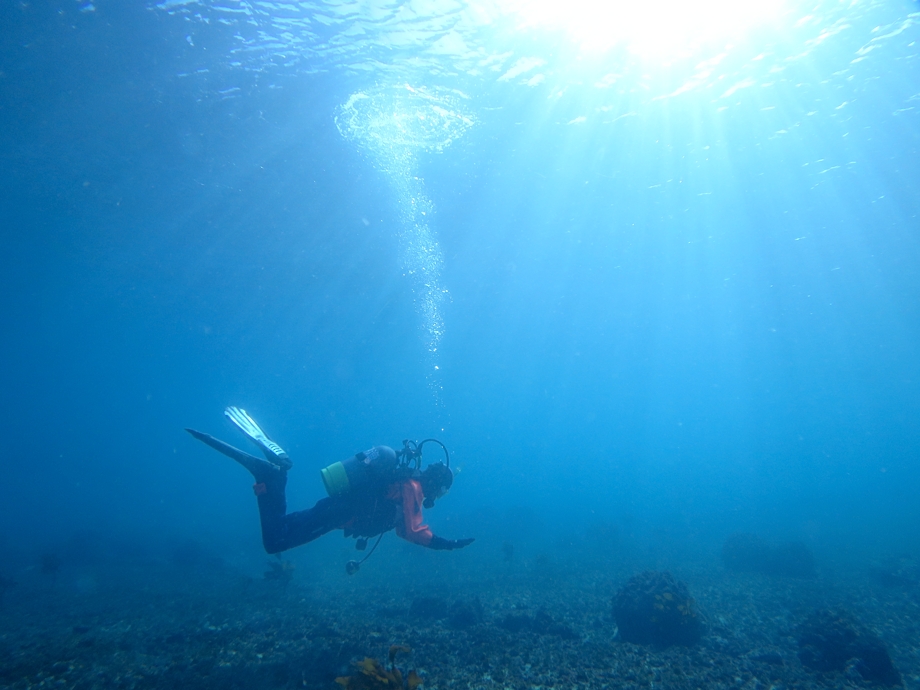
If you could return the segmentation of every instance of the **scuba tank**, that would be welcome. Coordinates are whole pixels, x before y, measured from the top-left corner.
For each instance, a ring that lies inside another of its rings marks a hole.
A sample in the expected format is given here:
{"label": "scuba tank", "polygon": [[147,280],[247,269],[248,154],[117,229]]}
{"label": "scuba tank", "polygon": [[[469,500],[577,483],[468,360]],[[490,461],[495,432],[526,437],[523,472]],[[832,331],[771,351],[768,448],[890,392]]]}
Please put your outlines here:
{"label": "scuba tank", "polygon": [[[426,439],[420,442],[404,440],[402,449],[398,452],[387,446],[376,446],[364,452],[360,452],[346,460],[334,463],[320,470],[323,482],[330,497],[340,497],[350,494],[367,490],[401,477],[417,476],[421,470],[422,456],[422,447],[429,442],[433,442],[441,446],[445,456],[445,462],[434,466],[440,468],[439,473],[443,478],[446,473],[444,486],[449,488],[453,476],[449,466],[450,461],[448,449],[438,439]],[[393,527],[388,526],[380,532],[371,550],[360,560],[349,560],[346,564],[346,573],[353,576],[360,567],[375,551],[385,533]],[[361,537],[356,544],[356,548],[363,551],[367,544],[367,538]],[[430,508],[434,500],[426,498],[425,505]]]}
{"label": "scuba tank", "polygon": [[320,470],[322,479],[329,496],[335,497],[358,492],[385,482],[395,475],[400,463],[398,454],[391,448],[386,446],[376,446],[366,451],[361,452],[343,461],[336,462]]}

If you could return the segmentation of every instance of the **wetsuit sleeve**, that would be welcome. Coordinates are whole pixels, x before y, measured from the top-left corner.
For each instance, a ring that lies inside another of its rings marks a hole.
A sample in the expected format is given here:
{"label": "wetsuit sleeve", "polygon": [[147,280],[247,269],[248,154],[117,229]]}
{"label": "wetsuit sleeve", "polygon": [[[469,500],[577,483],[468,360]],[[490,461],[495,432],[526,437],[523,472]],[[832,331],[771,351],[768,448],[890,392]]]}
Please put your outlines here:
{"label": "wetsuit sleeve", "polygon": [[433,534],[427,525],[423,524],[422,503],[424,498],[420,484],[414,480],[408,480],[402,484],[402,519],[398,522],[396,531],[398,536],[411,542],[424,546],[430,546]]}

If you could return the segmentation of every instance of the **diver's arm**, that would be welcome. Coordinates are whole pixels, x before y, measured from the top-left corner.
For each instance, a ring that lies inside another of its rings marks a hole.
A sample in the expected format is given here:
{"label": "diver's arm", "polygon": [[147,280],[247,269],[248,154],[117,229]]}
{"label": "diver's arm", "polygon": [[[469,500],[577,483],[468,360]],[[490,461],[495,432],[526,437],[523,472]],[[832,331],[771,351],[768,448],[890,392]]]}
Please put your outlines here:
{"label": "diver's arm", "polygon": [[402,514],[396,529],[398,536],[408,541],[428,547],[433,538],[433,534],[427,525],[423,524],[422,510],[423,494],[418,481],[410,480],[403,483],[401,487],[402,501]]}
{"label": "diver's arm", "polygon": [[403,500],[403,518],[397,528],[397,535],[409,541],[436,550],[452,550],[462,548],[473,542],[473,538],[457,540],[448,540],[432,534],[427,525],[422,524],[422,506],[424,497],[419,482],[410,480],[404,483],[402,488]]}

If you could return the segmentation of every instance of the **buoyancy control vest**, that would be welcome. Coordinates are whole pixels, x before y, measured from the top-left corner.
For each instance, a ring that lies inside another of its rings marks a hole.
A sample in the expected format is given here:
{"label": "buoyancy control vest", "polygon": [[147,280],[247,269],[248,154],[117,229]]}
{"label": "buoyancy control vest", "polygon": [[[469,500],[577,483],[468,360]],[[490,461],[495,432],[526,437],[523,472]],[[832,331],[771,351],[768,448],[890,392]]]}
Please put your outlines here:
{"label": "buoyancy control vest", "polygon": [[402,469],[398,455],[392,448],[385,446],[376,446],[368,450],[360,452],[345,460],[333,463],[320,470],[323,482],[330,497],[336,497],[380,489],[399,479],[400,471]]}

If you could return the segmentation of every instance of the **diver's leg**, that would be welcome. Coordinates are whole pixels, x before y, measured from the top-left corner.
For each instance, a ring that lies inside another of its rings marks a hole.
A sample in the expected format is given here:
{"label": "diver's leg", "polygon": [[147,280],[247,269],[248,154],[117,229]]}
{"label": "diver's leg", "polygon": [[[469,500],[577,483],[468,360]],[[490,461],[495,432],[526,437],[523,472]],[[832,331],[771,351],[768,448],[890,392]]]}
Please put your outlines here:
{"label": "diver's leg", "polygon": [[191,429],[186,429],[191,435],[243,465],[255,478],[254,490],[258,499],[264,547],[268,553],[277,553],[307,543],[334,529],[341,527],[351,516],[353,511],[351,505],[344,499],[323,498],[312,509],[286,514],[285,492],[287,473],[275,464],[251,455],[207,434]]}
{"label": "diver's leg", "polygon": [[254,486],[259,506],[264,547],[267,553],[272,554],[287,550],[314,540],[327,533],[342,526],[351,516],[352,510],[348,503],[340,499],[326,498],[320,500],[310,509],[287,514],[285,493],[286,473],[280,471]]}

